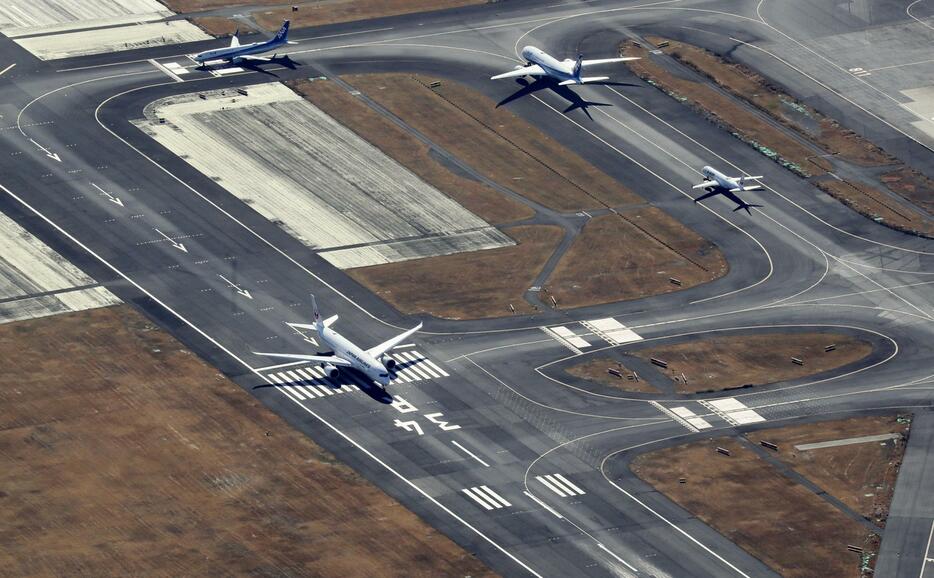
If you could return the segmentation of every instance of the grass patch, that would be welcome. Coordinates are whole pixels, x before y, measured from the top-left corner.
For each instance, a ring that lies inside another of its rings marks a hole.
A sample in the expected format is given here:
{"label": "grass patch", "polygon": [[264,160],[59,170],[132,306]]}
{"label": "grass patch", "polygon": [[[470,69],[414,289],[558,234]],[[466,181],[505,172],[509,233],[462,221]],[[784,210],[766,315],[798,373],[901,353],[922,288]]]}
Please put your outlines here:
{"label": "grass patch", "polygon": [[[549,291],[557,300],[560,307],[570,308],[657,295],[698,285],[720,277],[728,271],[727,263],[716,246],[655,208],[647,207],[630,213],[604,215],[590,220],[562,258],[546,284]],[[682,285],[672,284],[671,277],[680,280]]]}
{"label": "grass patch", "polygon": [[0,562],[10,575],[102,576],[150,575],[205,576],[218,574],[249,575],[398,576],[402,567],[406,575],[492,575],[480,562],[282,420],[129,307],[123,306],[0,325],[0,352],[5,364],[0,376],[0,483],[4,507],[0,509]]}
{"label": "grass patch", "polygon": [[535,310],[524,299],[524,295],[563,237],[563,229],[555,226],[533,225],[512,227],[504,230],[517,242],[515,246],[449,255],[353,269],[345,272],[402,312],[408,314],[427,314],[448,319],[472,319],[504,316],[510,314],[509,304],[513,304],[517,313],[531,313]]}
{"label": "grass patch", "polygon": [[[871,343],[844,334],[824,333],[768,333],[745,335],[723,335],[694,339],[687,342],[670,345],[663,344],[634,350],[626,353],[648,361],[654,358],[668,363],[668,369],[656,368],[673,380],[679,393],[692,393],[723,390],[747,385],[759,385],[797,379],[840,367],[864,358],[872,352]],[[791,361],[792,356],[802,360],[805,365],[797,365]],[[825,352],[825,346],[836,344],[836,350]],[[687,377],[687,383],[679,379],[682,374]]]}

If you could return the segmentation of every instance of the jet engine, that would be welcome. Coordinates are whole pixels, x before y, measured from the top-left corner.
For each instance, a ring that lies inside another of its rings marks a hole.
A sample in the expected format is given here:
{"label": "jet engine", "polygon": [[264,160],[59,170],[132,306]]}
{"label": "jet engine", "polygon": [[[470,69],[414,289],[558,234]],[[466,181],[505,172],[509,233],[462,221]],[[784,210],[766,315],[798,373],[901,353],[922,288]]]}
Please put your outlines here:
{"label": "jet engine", "polygon": [[337,377],[339,373],[339,369],[335,366],[329,363],[322,366],[327,376],[333,379]]}
{"label": "jet engine", "polygon": [[391,371],[395,368],[397,364],[396,360],[390,357],[386,357],[384,361],[384,365],[387,370]]}

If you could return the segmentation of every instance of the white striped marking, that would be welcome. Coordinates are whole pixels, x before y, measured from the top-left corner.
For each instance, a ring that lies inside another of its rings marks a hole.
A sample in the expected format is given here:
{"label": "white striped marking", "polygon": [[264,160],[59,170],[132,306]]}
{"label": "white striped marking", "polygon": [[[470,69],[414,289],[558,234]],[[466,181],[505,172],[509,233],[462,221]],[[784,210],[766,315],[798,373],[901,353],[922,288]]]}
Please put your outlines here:
{"label": "white striped marking", "polygon": [[487,463],[475,454],[459,443],[455,440],[452,440],[452,444],[459,448],[471,457],[486,467],[490,467],[488,463]]}
{"label": "white striped marking", "polygon": [[475,487],[463,489],[462,491],[487,510],[500,509],[513,505],[504,498],[485,485]]}
{"label": "white striped marking", "polygon": [[559,473],[540,476],[536,476],[536,479],[552,491],[562,497],[566,497],[578,495],[584,495],[586,492],[578,486]]}

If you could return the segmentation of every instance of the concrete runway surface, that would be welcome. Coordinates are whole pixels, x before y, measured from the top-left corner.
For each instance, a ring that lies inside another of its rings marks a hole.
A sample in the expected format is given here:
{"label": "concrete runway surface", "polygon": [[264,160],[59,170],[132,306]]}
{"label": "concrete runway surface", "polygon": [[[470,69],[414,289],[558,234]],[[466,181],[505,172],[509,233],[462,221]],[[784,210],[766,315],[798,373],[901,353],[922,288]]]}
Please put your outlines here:
{"label": "concrete runway surface", "polygon": [[[185,55],[222,44],[222,40],[42,62],[8,39],[0,37],[0,116],[0,209],[127,303],[132,302],[276,412],[498,571],[506,576],[773,576],[769,568],[635,478],[626,465],[636,453],[711,435],[892,408],[913,410],[926,432],[931,402],[934,242],[886,229],[846,208],[620,68],[611,73],[623,86],[574,87],[583,99],[610,105],[567,112],[568,101],[544,90],[515,100],[507,106],[715,243],[731,263],[729,275],[701,287],[637,301],[487,321],[457,322],[425,318],[425,330],[399,356],[409,367],[387,397],[358,381],[329,384],[303,365],[264,369],[271,361],[250,355],[251,350],[303,351],[313,347],[285,323],[309,321],[311,292],[327,314],[340,313],[339,331],[362,345],[378,342],[417,320],[401,316],[302,244],[134,126],[148,103],[174,95],[298,78],[366,72],[408,71],[444,75],[500,101],[521,88],[516,82],[488,82],[489,75],[511,69],[523,44],[536,44],[557,55],[613,55],[620,41],[650,33],[667,34],[732,54],[930,175],[934,168],[926,122],[905,106],[929,64],[908,65],[915,49],[931,42],[924,4],[856,2],[843,7],[801,2],[683,0],[544,3],[512,0],[482,6],[294,31],[293,67],[267,66],[264,71],[199,72]],[[827,375],[727,394],[688,396],[633,394],[560,379],[556,362],[577,354],[543,327],[564,326],[587,354],[627,338],[660,341],[677,336],[740,331],[830,329],[863,337],[876,345],[871,357]],[[917,435],[909,447],[878,567],[900,577],[934,572],[927,560],[934,510],[900,506],[924,485],[929,435]],[[720,199],[695,206],[688,197],[704,163],[728,172],[766,175],[759,208],[749,216]],[[902,26],[914,41],[873,43]],[[691,422],[671,412],[685,406],[704,421]],[[851,68],[874,69],[870,76],[856,75]],[[607,317],[625,328],[608,329]]]}

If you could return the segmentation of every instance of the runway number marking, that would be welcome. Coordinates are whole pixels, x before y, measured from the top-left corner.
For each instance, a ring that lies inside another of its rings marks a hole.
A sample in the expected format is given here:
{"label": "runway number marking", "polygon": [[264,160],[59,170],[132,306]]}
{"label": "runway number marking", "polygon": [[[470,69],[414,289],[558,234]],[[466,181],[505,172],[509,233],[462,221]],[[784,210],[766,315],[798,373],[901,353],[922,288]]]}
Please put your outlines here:
{"label": "runway number marking", "polygon": [[871,75],[872,73],[860,67],[856,67],[848,69],[849,72],[858,77],[863,77]]}
{"label": "runway number marking", "polygon": [[[440,419],[444,414],[440,412],[423,415],[430,422],[437,425],[443,431],[452,431],[460,429],[460,425],[454,424]],[[394,395],[391,406],[402,414],[417,412],[418,408],[400,396]],[[414,420],[404,422],[395,418],[394,423],[395,426],[410,432],[415,431],[419,436],[424,435],[424,431],[418,423]]]}

